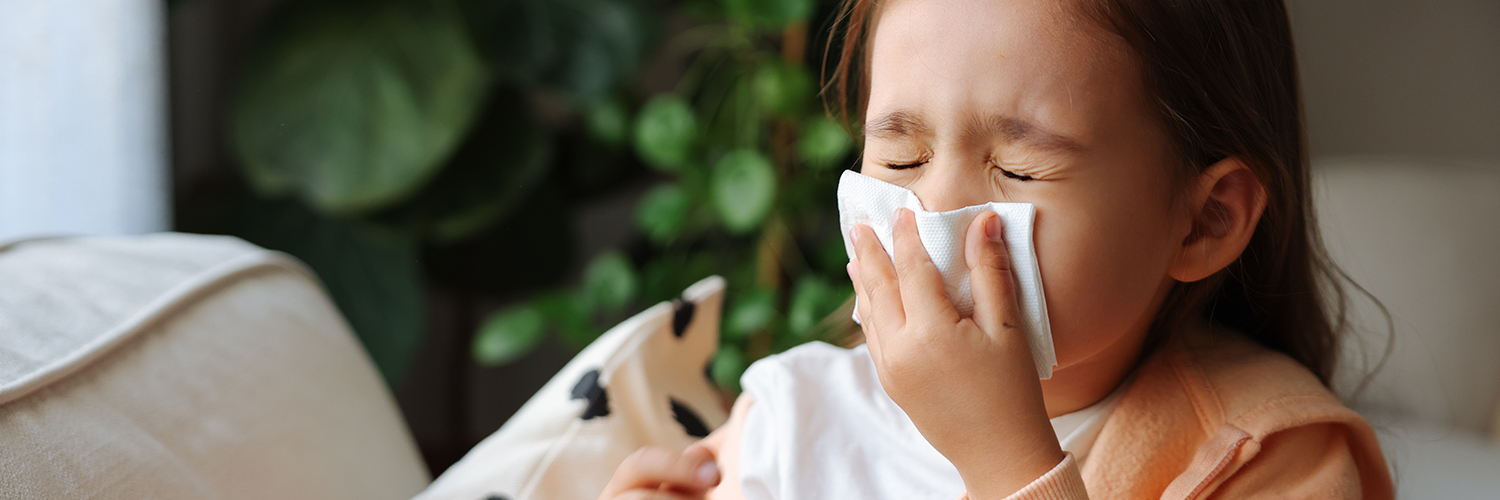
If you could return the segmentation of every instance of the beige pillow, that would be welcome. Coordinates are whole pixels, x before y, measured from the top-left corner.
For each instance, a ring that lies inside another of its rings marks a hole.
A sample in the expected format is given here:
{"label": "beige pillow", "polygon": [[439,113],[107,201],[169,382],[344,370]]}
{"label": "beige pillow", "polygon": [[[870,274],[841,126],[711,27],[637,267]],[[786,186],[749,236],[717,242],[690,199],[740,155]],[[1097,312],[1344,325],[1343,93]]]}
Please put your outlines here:
{"label": "beige pillow", "polygon": [[724,422],[728,415],[714,385],[707,377],[708,365],[716,351],[725,281],[715,275],[690,286],[678,300],[660,303],[614,327],[576,356],[503,426],[442,475],[415,500],[556,499],[595,499],[624,458],[641,446],[652,445],[683,449]]}

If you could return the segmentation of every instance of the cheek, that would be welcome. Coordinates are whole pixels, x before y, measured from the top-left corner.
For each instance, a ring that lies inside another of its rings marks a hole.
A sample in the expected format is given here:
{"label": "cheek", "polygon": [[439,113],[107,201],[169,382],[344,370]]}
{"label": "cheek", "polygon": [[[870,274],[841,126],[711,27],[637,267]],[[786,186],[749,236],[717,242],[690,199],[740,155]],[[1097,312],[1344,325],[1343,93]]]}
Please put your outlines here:
{"label": "cheek", "polygon": [[1082,206],[1053,208],[1044,212],[1039,208],[1035,240],[1055,346],[1060,366],[1067,366],[1092,356],[1126,335],[1143,334],[1155,312],[1152,308],[1153,300],[1167,274],[1175,246],[1170,244],[1170,221],[1165,211],[1140,208],[1156,204],[1122,203],[1115,206]]}

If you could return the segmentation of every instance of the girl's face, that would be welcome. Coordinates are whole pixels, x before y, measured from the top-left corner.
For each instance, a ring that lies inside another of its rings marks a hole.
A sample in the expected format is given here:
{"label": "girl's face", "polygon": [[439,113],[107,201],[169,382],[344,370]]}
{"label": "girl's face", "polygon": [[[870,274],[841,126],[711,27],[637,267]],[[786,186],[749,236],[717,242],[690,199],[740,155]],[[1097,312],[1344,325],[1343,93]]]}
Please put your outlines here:
{"label": "girl's face", "polygon": [[1133,357],[1172,281],[1166,274],[1190,228],[1191,218],[1173,206],[1168,140],[1147,106],[1138,71],[1119,40],[1085,22],[1056,2],[1037,0],[897,0],[883,5],[871,39],[870,83],[862,173],[914,190],[928,211],[944,211],[992,201],[1033,203],[1037,208],[1034,235],[1061,376],[1070,368]]}

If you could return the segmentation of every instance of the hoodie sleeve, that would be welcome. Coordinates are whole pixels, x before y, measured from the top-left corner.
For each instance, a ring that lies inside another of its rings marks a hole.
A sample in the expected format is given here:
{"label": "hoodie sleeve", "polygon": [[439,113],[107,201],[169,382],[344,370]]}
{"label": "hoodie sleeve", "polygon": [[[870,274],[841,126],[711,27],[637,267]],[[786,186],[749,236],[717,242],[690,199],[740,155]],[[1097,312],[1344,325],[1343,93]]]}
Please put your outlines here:
{"label": "hoodie sleeve", "polygon": [[[1086,500],[1088,497],[1077,461],[1071,453],[1066,453],[1064,459],[1051,470],[1020,490],[1007,497],[1007,500]],[[970,500],[966,492],[959,500]]]}

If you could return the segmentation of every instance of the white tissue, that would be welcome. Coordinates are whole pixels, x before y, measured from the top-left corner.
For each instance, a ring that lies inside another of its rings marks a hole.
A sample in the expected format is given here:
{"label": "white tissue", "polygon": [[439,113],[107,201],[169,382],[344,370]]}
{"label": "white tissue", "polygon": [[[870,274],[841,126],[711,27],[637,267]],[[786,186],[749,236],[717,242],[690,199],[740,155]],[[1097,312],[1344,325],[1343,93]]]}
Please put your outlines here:
{"label": "white tissue", "polygon": [[[973,307],[968,268],[964,255],[965,232],[973,219],[984,211],[994,211],[1001,218],[1016,280],[1018,305],[1024,321],[1033,358],[1040,379],[1050,379],[1056,360],[1039,269],[1034,249],[1032,236],[1035,207],[1028,203],[987,203],[944,212],[925,212],[915,192],[853,171],[844,171],[837,192],[841,228],[848,256],[852,260],[856,255],[849,233],[854,226],[862,224],[871,227],[888,253],[893,249],[893,226],[896,210],[904,207],[914,212],[920,238],[931,259],[942,275],[947,295],[961,316],[971,316]],[[860,322],[856,308],[854,320]]]}

